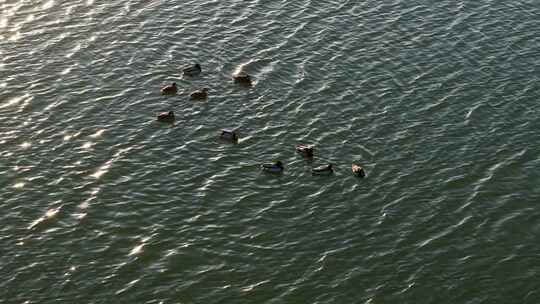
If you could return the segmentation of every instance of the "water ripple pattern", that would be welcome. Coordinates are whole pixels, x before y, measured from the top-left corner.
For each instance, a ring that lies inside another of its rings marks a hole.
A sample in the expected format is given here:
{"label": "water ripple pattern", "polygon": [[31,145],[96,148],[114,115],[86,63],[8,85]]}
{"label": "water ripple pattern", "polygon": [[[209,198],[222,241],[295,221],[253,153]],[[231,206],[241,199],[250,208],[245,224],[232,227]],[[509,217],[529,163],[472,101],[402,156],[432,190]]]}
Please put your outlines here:
{"label": "water ripple pattern", "polygon": [[[540,41],[540,6],[536,1],[372,1],[260,1],[191,1],[0,0],[0,207],[0,303],[387,303],[539,303],[540,231],[538,120]],[[259,164],[280,159],[286,166],[282,175],[261,173]],[[293,150],[299,142],[317,146],[313,160],[305,160]],[[221,128],[235,128],[241,137],[237,145],[217,139]],[[255,79],[251,88],[236,85],[230,76],[243,70]],[[330,162],[337,168],[332,176],[312,176],[310,168]],[[360,162],[368,172],[366,179],[358,179],[349,172],[352,162]],[[179,88],[177,96],[162,96],[159,87],[176,81]],[[155,121],[157,112],[175,111],[176,121],[170,124]],[[181,67],[201,63],[201,76],[182,76]],[[207,101],[190,101],[189,92],[209,87]]]}

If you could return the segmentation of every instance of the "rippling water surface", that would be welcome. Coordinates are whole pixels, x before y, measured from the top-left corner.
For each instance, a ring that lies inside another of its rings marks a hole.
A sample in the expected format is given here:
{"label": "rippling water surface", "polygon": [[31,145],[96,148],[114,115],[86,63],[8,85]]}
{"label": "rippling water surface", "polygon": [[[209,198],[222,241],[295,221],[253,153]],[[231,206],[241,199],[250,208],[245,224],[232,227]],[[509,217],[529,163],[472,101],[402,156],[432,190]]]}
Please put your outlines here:
{"label": "rippling water surface", "polygon": [[[539,172],[539,120],[536,105],[540,97],[540,4],[535,1],[404,1],[261,1],[190,1],[0,0],[0,223],[0,303],[540,303],[540,247]],[[278,159],[285,163],[285,172],[278,176],[261,173],[257,164]],[[316,156],[311,163],[293,152],[295,143],[316,144]],[[238,128],[241,139],[237,145],[216,140],[219,129]],[[253,88],[235,86],[230,75],[243,70],[255,77]],[[337,168],[333,176],[311,176],[311,167],[332,162]],[[181,67],[199,62],[204,68],[200,77],[182,77]],[[172,110],[177,114],[174,125],[155,122],[155,113]],[[190,101],[187,94],[204,86],[211,90],[207,101]],[[181,89],[177,96],[160,96],[159,87],[175,81]],[[364,164],[368,177],[360,180],[349,172],[354,161]]]}

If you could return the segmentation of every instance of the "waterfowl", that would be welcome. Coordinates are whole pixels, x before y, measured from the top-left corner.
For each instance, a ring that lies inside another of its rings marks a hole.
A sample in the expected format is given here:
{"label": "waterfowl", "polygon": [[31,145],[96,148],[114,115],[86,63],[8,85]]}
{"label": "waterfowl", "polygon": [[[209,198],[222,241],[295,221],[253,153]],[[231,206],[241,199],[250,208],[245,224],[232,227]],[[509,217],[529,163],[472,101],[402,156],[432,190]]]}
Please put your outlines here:
{"label": "waterfowl", "polygon": [[157,116],[157,120],[163,122],[171,122],[175,120],[175,116],[173,111],[168,111],[170,112],[163,112],[158,114]]}
{"label": "waterfowl", "polygon": [[236,132],[236,131],[228,129],[222,129],[220,135],[220,139],[236,142],[238,141],[238,136]]}
{"label": "waterfowl", "polygon": [[363,168],[359,165],[353,163],[352,166],[352,170],[353,174],[357,176],[358,177],[363,178],[367,175],[366,174]]}
{"label": "waterfowl", "polygon": [[190,94],[190,98],[194,100],[202,100],[207,99],[208,95],[209,88],[203,88],[203,89],[195,91]]}
{"label": "waterfowl", "polygon": [[313,157],[314,147],[311,145],[300,144],[296,146],[296,151],[301,154],[305,157]]}
{"label": "waterfowl", "polygon": [[170,85],[168,85],[161,88],[161,93],[164,95],[172,95],[176,94],[178,90],[175,82]]}
{"label": "waterfowl", "polygon": [[234,83],[235,82],[244,85],[248,86],[252,86],[252,80],[250,75],[244,72],[241,72],[233,76]]}
{"label": "waterfowl", "polygon": [[184,68],[182,69],[183,75],[188,76],[196,76],[200,74],[202,70],[200,65],[198,63],[193,66]]}
{"label": "waterfowl", "polygon": [[283,172],[284,168],[284,167],[281,161],[277,161],[273,163],[265,163],[261,165],[261,169],[266,172],[275,173],[279,173]]}
{"label": "waterfowl", "polygon": [[312,169],[312,174],[315,175],[328,175],[333,173],[334,172],[332,164],[326,164],[328,165],[323,165]]}

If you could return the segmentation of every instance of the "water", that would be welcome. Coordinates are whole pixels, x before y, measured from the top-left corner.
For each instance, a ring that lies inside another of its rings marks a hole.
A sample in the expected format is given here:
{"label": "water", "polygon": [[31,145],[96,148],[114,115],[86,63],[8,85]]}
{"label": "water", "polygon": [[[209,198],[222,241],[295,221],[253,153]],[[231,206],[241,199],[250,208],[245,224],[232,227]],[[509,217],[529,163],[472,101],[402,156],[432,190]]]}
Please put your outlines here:
{"label": "water", "polygon": [[[0,5],[0,140],[1,150],[0,303],[352,303],[538,303],[540,212],[536,205],[539,196],[538,119],[540,6],[534,1],[260,1],[55,1],[1,0]],[[262,173],[257,164],[279,159],[287,166],[281,177]],[[253,75],[256,83],[249,89],[233,84],[230,76],[241,69]],[[309,163],[293,151],[296,143],[316,144],[316,158]],[[216,140],[219,129],[238,128],[242,140],[236,145]],[[338,168],[332,177],[311,177],[310,167],[331,162]],[[203,74],[195,78],[182,77],[180,67],[201,62]],[[203,86],[211,88],[208,101],[189,101],[187,94]],[[178,120],[172,125],[155,122],[155,113],[174,110]],[[160,96],[159,86],[175,81],[181,89],[177,96]],[[349,171],[353,160],[365,165],[367,179],[356,179]]]}

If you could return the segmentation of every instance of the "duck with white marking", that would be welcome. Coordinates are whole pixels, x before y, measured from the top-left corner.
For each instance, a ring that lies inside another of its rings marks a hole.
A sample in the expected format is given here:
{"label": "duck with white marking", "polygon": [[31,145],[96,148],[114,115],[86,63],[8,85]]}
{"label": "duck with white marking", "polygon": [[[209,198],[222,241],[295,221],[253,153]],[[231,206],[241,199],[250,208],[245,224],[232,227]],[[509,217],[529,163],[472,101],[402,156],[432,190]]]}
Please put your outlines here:
{"label": "duck with white marking", "polygon": [[235,130],[227,129],[222,129],[220,135],[220,139],[233,142],[237,142],[239,138],[237,133]]}
{"label": "duck with white marking", "polygon": [[170,112],[163,112],[158,114],[157,116],[157,120],[161,122],[172,122],[175,120],[175,116],[173,111],[168,111]]}
{"label": "duck with white marking", "polygon": [[209,88],[203,88],[200,90],[195,91],[190,94],[190,98],[193,100],[203,100],[207,99],[208,95]]}
{"label": "duck with white marking", "polygon": [[279,173],[283,172],[284,168],[284,167],[281,161],[275,161],[277,162],[269,163],[265,163],[261,165],[261,169],[266,172],[273,173]]}
{"label": "duck with white marking", "polygon": [[307,158],[309,158],[313,157],[314,153],[314,148],[312,145],[300,144],[295,147],[297,153],[298,153]]}
{"label": "duck with white marking", "polygon": [[177,93],[178,89],[176,83],[172,83],[171,85],[167,85],[161,88],[161,94],[166,95],[174,95]]}
{"label": "duck with white marking", "polygon": [[195,65],[181,69],[184,76],[188,76],[192,77],[197,76],[202,72],[202,68],[201,68],[200,64],[196,63]]}
{"label": "duck with white marking", "polygon": [[360,178],[364,178],[366,175],[365,171],[364,171],[363,167],[357,164],[353,163],[352,166],[352,171],[354,175]]}
{"label": "duck with white marking", "polygon": [[315,175],[329,175],[333,173],[334,172],[332,164],[326,164],[312,169],[312,174]]}

